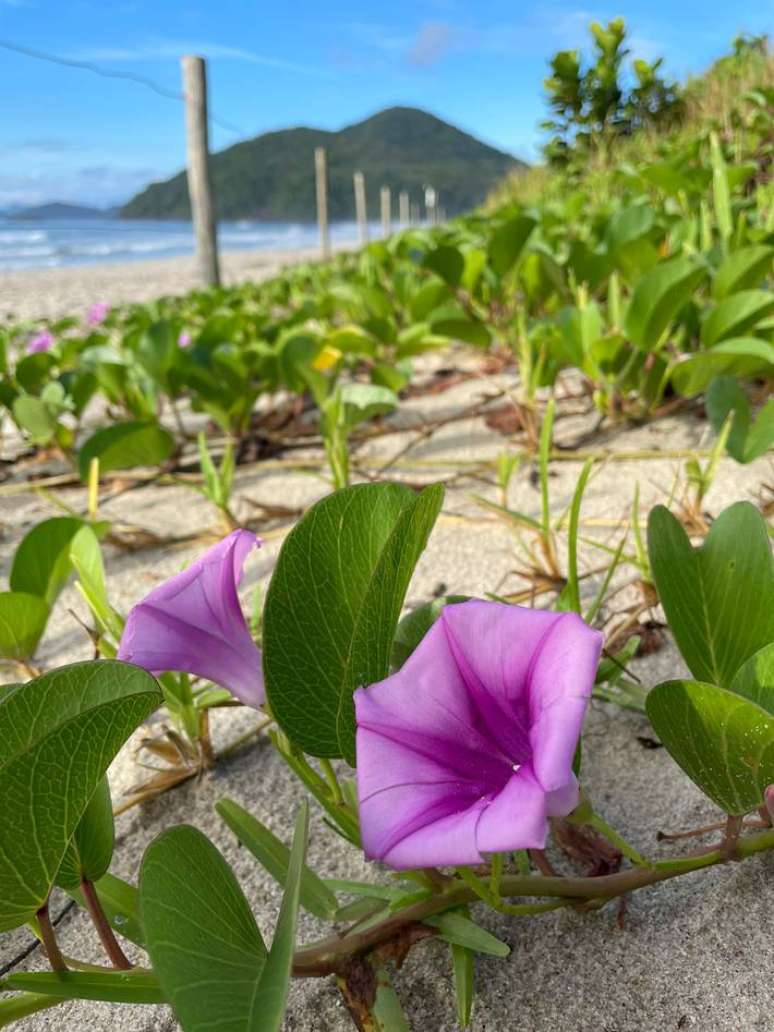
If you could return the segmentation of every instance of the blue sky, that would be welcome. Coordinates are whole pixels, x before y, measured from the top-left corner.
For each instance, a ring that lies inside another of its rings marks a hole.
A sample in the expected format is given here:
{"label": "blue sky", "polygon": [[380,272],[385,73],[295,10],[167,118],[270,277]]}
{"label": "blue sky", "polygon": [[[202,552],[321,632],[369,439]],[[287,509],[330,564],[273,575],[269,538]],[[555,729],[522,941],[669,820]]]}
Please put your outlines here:
{"label": "blue sky", "polygon": [[[540,138],[536,125],[545,113],[542,85],[549,57],[556,49],[585,46],[588,22],[623,15],[629,27],[633,52],[648,59],[663,54],[668,71],[678,78],[700,70],[726,50],[732,37],[741,30],[762,32],[774,25],[774,0],[638,0],[520,3],[509,0],[296,0],[251,3],[241,0],[0,0],[0,39],[122,73],[148,77],[168,91],[179,91],[179,55],[193,51],[209,57],[212,114],[233,128],[215,125],[212,143],[216,149],[267,130],[302,124],[335,129],[392,104],[419,105],[505,150],[528,159],[536,156]],[[135,82],[99,77],[87,71],[57,66],[0,48],[0,205],[61,199],[103,204],[120,202],[151,179],[164,177],[182,167],[184,157],[183,106]]]}

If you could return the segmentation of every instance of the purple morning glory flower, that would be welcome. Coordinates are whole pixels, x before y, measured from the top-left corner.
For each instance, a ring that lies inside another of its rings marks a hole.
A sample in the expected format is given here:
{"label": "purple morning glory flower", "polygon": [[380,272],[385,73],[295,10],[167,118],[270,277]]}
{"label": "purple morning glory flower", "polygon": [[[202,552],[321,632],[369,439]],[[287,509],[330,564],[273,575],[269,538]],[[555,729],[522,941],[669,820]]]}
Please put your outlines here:
{"label": "purple morning glory flower", "polygon": [[27,354],[31,354],[43,352],[47,352],[54,344],[54,337],[48,330],[44,330],[30,338],[26,346],[26,350]]}
{"label": "purple morning glory flower", "polygon": [[101,324],[107,316],[110,310],[110,305],[105,302],[95,302],[89,309],[86,321],[89,326],[96,326]]}
{"label": "purple morning glory flower", "polygon": [[178,346],[182,348],[186,348],[191,344],[192,338],[190,334],[186,331],[182,331],[178,338]]}
{"label": "purple morning glory flower", "polygon": [[362,838],[365,854],[398,869],[481,863],[485,853],[545,846],[548,816],[565,816],[577,806],[579,795],[572,762],[596,673],[603,638],[573,613],[556,613],[475,600],[447,606],[403,667],[385,680],[355,693],[357,728],[357,773]]}
{"label": "purple morning glory flower", "polygon": [[208,679],[226,688],[245,704],[258,707],[265,699],[261,652],[252,639],[241,608],[237,592],[245,559],[252,549],[262,544],[252,532],[240,529],[233,532],[207,551],[183,571],[158,586],[130,611],[116,658],[140,666],[155,674],[170,670],[186,672]]}

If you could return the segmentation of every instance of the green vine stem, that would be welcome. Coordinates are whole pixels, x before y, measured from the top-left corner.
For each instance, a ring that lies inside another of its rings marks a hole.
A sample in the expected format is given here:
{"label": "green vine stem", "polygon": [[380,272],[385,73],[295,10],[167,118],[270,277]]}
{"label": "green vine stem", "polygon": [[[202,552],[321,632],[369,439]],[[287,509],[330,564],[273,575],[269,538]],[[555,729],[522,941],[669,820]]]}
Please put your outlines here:
{"label": "green vine stem", "polygon": [[58,944],[54,928],[51,922],[48,901],[36,912],[37,929],[35,929],[42,944],[53,971],[62,973],[68,969]]}
{"label": "green vine stem", "polygon": [[106,917],[93,883],[87,879],[82,879],[80,887],[90,916],[103,947],[111,963],[115,968],[123,970],[130,970],[132,965],[121,948]]}
{"label": "green vine stem", "polygon": [[[596,877],[577,877],[530,875],[504,875],[500,881],[500,896],[505,897],[543,897],[601,905],[619,896],[688,873],[727,862],[731,859],[741,860],[760,852],[774,848],[774,828],[762,833],[740,839],[736,842],[732,857],[721,847],[700,854],[662,861],[654,861],[652,866],[630,868],[618,873]],[[345,936],[336,935],[296,951],[292,971],[295,977],[322,977],[338,972],[350,957],[368,952],[392,942],[400,942],[414,926],[441,912],[486,898],[489,893],[488,880],[473,877],[478,884],[454,882],[444,891],[417,902],[369,927]],[[534,913],[533,905],[525,904]]]}

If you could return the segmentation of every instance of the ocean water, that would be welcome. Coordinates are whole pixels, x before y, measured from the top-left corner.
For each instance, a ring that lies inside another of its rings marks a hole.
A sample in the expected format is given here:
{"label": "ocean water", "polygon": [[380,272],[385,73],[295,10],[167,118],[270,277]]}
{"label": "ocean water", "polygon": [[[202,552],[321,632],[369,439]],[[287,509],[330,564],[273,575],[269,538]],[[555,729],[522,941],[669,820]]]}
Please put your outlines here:
{"label": "ocean water", "polygon": [[[60,267],[169,257],[192,254],[195,249],[191,222],[111,219],[65,219],[24,221],[0,217],[0,271],[29,268]],[[319,239],[317,225],[300,223],[270,223],[243,220],[219,224],[219,245],[222,251],[246,251],[298,250],[317,246]],[[333,243],[353,242],[357,239],[356,223],[333,223],[329,229]],[[371,226],[371,239],[378,235],[378,226]]]}

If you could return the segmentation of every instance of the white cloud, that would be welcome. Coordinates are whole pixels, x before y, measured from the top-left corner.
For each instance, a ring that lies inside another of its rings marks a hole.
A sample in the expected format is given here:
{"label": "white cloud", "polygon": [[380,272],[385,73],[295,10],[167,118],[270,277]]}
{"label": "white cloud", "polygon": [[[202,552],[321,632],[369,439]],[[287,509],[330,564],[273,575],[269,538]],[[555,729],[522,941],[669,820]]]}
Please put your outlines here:
{"label": "white cloud", "polygon": [[358,22],[349,22],[342,26],[343,30],[357,42],[368,48],[390,55],[401,55],[414,43],[415,34],[404,32],[380,23]]}
{"label": "white cloud", "polygon": [[88,62],[139,62],[172,59],[177,59],[186,54],[196,54],[212,59],[235,60],[284,70],[300,74],[321,74],[319,69],[278,58],[264,56],[240,47],[212,42],[188,40],[172,40],[150,39],[144,43],[128,47],[99,47],[83,49],[66,55],[70,60]]}
{"label": "white cloud", "polygon": [[75,203],[83,203],[98,206],[109,206],[122,203],[152,180],[164,177],[165,173],[153,168],[123,168],[106,165],[98,165],[66,170],[57,167],[32,169],[23,172],[9,173],[0,173],[0,207],[19,205],[36,205],[54,200]]}
{"label": "white cloud", "polygon": [[54,156],[73,151],[87,149],[90,145],[86,143],[58,137],[34,137],[20,140],[5,144],[0,144],[0,155],[6,156],[23,155],[35,155]]}
{"label": "white cloud", "polygon": [[437,63],[453,45],[455,32],[450,24],[437,22],[426,22],[421,28],[408,53],[408,59],[410,63],[419,66],[428,66]]}
{"label": "white cloud", "polygon": [[[605,8],[565,7],[558,4],[537,6],[510,20],[497,22],[472,20],[426,21],[413,31],[377,22],[348,22],[341,26],[342,32],[358,45],[358,54],[351,48],[346,54],[351,65],[355,58],[365,67],[369,54],[374,65],[378,53],[381,63],[402,62],[417,66],[434,65],[448,55],[484,55],[548,59],[553,51],[561,49],[577,49],[586,54],[591,50],[592,42],[588,27],[592,21],[608,22],[616,13]],[[643,31],[631,31],[626,42],[633,55],[652,61],[670,48]]]}

